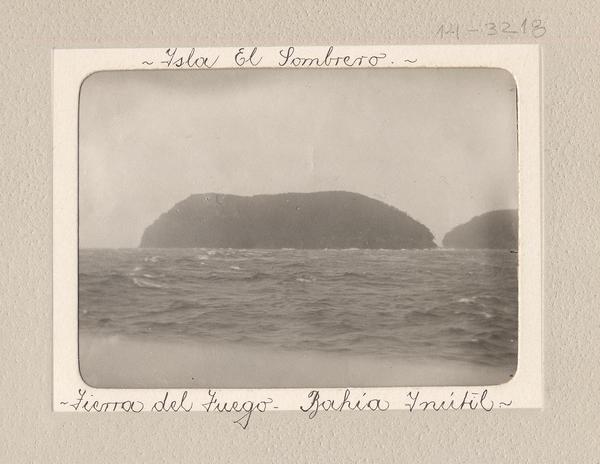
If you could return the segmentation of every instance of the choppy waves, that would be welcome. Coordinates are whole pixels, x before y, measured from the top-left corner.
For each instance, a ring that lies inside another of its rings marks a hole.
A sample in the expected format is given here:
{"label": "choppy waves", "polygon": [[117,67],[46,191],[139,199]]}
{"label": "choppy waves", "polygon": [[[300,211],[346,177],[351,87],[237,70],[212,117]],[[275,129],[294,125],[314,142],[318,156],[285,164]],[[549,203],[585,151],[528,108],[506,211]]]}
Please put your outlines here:
{"label": "choppy waves", "polygon": [[80,255],[80,326],[81,330],[172,338],[186,337],[203,340],[267,346],[274,349],[337,352],[390,356],[441,358],[491,364],[514,362],[517,350],[517,256],[504,251],[416,250],[327,250],[134,249],[130,250],[83,250]]}

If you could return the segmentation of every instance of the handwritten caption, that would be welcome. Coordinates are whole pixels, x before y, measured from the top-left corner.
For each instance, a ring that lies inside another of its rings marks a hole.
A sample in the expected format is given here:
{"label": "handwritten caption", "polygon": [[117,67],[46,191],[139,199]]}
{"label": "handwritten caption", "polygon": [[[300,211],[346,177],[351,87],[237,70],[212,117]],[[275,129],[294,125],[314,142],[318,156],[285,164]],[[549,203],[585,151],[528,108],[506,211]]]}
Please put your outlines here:
{"label": "handwritten caption", "polygon": [[[229,57],[214,53],[203,53],[194,48],[180,49],[176,47],[164,49],[162,58],[158,60],[145,60],[141,63],[146,66],[158,65],[162,67],[178,69],[211,69],[222,61],[237,67],[257,67],[263,62],[265,52],[257,47],[242,47],[234,49]],[[334,46],[330,46],[324,51],[316,55],[304,54],[293,46],[287,46],[277,50],[276,57],[276,66],[281,67],[304,68],[376,67],[386,64],[396,64],[383,52],[368,54],[350,54],[338,52]],[[412,64],[416,63],[418,59],[411,57],[405,57],[401,61]]]}
{"label": "handwritten caption", "polygon": [[459,40],[463,38],[480,37],[485,36],[490,37],[494,36],[501,37],[526,37],[538,39],[544,36],[547,31],[546,25],[542,19],[535,19],[526,18],[516,21],[500,21],[478,22],[465,23],[455,22],[450,22],[442,24],[436,29],[435,36],[441,39],[450,39]]}
{"label": "handwritten caption", "polygon": [[[161,392],[155,401],[149,403],[133,398],[116,401],[105,401],[97,398],[85,389],[79,389],[73,400],[60,401],[61,405],[78,412],[95,413],[121,412],[137,414],[146,411],[157,413],[187,413],[198,411],[235,414],[234,424],[239,425],[243,430],[247,429],[254,414],[259,414],[279,409],[273,398],[223,400],[218,391],[210,389],[202,394],[207,395],[199,400],[199,407],[195,408],[190,393],[186,390],[175,394],[169,391]],[[510,407],[513,401],[498,401],[491,398],[487,389],[480,391],[467,389],[457,394],[452,390],[444,399],[430,399],[419,390],[409,391],[398,402],[411,412],[418,411],[440,411],[479,410],[487,412],[497,409]],[[332,397],[317,389],[311,390],[297,408],[310,419],[315,419],[320,412],[360,411],[365,412],[384,412],[394,407],[387,399],[375,397],[364,391],[359,393],[346,388],[342,394]]]}

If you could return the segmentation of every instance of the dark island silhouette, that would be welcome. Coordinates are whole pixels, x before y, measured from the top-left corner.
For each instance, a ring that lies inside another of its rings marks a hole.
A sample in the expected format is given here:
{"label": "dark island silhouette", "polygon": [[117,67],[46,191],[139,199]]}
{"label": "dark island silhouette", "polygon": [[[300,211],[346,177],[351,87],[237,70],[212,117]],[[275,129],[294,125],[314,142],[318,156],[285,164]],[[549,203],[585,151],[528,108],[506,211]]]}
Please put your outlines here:
{"label": "dark island silhouette", "polygon": [[306,193],[287,193],[267,195],[243,196],[213,193],[195,194],[178,203],[144,230],[140,246],[158,248],[253,248],[272,249],[285,248],[308,249],[342,249],[346,248],[387,249],[413,249],[436,248],[432,234],[427,227],[419,223],[403,212],[382,202],[360,194],[341,191]]}
{"label": "dark island silhouette", "polygon": [[518,214],[517,210],[512,209],[510,210],[498,210],[489,212],[475,217],[466,223],[457,226],[445,235],[443,242],[443,246],[449,248],[478,249],[509,249],[513,250],[518,248]]}

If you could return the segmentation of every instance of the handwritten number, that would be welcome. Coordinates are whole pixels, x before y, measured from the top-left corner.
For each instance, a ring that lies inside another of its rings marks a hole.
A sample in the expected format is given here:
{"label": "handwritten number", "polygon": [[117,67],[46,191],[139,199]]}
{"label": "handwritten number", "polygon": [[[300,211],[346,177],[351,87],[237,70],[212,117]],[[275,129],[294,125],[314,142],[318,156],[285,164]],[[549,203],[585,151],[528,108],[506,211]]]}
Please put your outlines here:
{"label": "handwritten number", "polygon": [[459,36],[459,25],[458,23],[454,24],[451,23],[446,25],[444,24],[440,25],[436,33],[441,38],[445,38],[445,36],[454,35],[455,35],[458,40]]}
{"label": "handwritten number", "polygon": [[539,19],[534,19],[531,24],[532,30],[532,34],[534,38],[539,38],[546,34],[546,28],[542,25],[542,21]]}
{"label": "handwritten number", "polygon": [[444,26],[442,23],[439,28],[436,34],[439,34],[440,38],[444,38]]}
{"label": "handwritten number", "polygon": [[[507,21],[497,22],[492,21],[484,24],[483,29],[480,24],[480,30],[473,27],[465,29],[469,33],[482,33],[488,36],[493,36],[509,34],[516,34],[529,35],[534,38],[538,39],[545,35],[547,30],[541,19],[536,19],[532,20],[528,18],[524,18],[520,23],[512,23]],[[459,39],[460,23],[449,24],[441,24],[437,30],[436,35],[443,39],[451,35],[455,36],[457,40]]]}
{"label": "handwritten number", "polygon": [[496,23],[486,23],[486,25],[485,25],[488,30],[488,34],[486,35],[497,35]]}
{"label": "handwritten number", "polygon": [[518,32],[519,31],[511,30],[510,28],[511,24],[507,22],[503,22],[502,25],[502,32],[505,33],[513,34]]}

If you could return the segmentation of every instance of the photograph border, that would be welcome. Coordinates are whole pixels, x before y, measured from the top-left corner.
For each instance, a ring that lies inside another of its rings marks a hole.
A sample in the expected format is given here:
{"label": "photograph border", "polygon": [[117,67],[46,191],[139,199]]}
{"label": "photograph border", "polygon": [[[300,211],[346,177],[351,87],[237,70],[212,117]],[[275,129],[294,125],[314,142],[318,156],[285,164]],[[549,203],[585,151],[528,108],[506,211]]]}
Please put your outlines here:
{"label": "photograph border", "polygon": [[[500,385],[445,386],[440,387],[320,388],[232,389],[216,389],[222,402],[259,402],[269,400],[270,410],[298,410],[310,403],[311,393],[318,389],[321,398],[342,401],[347,391],[386,402],[390,409],[412,409],[409,399],[418,394],[427,403],[439,404],[475,394],[508,408],[539,408],[543,406],[542,308],[542,219],[541,57],[538,45],[437,45],[387,46],[335,46],[335,56],[385,56],[372,65],[367,59],[353,68],[467,68],[480,67],[505,69],[512,74],[517,85],[517,128],[519,179],[519,259],[518,368],[512,380]],[[168,51],[176,48],[128,49],[57,49],[53,51],[52,104],[53,108],[53,407],[55,411],[90,411],[73,407],[85,397],[101,404],[139,401],[148,407],[168,394],[170,398],[180,398],[185,394],[193,411],[207,411],[203,405],[211,398],[208,389],[151,389],[95,388],[85,384],[79,372],[78,347],[78,131],[80,87],[86,77],[98,71],[166,69],[183,70],[195,69],[199,72],[210,72],[215,69],[237,69],[241,72],[254,68],[295,68],[291,63],[281,64],[284,47],[257,47],[262,59],[258,65],[248,62],[240,65],[235,56],[244,48],[248,55],[255,47],[203,48],[184,47],[176,49],[183,58],[180,67],[165,59]],[[295,47],[296,56],[319,57],[322,63],[331,46]],[[220,56],[211,69],[193,67],[194,61],[185,59],[191,56]],[[352,67],[330,65],[321,68],[351,71]]]}

